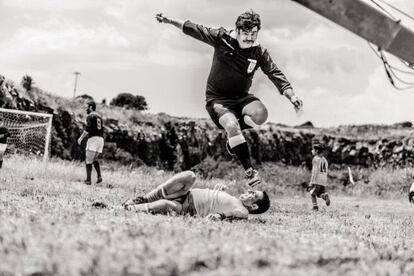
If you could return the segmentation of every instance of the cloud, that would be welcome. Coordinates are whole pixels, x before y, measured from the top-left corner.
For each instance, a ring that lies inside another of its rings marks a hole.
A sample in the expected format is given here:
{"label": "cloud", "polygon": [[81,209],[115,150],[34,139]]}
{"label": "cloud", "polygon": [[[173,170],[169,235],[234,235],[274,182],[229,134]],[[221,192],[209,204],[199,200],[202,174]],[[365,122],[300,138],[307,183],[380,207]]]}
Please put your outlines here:
{"label": "cloud", "polygon": [[[2,0],[0,12],[8,16],[0,16],[0,71],[9,77],[16,77],[16,82],[25,74],[31,74],[39,86],[59,95],[71,96],[73,89],[73,71],[81,71],[79,93],[87,93],[98,99],[105,98],[110,99],[122,92],[138,93],[145,96],[154,112],[165,111],[176,115],[207,116],[204,109],[204,92],[213,52],[213,48],[184,35],[180,30],[170,25],[160,24],[153,18],[159,11],[178,19],[189,19],[207,26],[232,28],[239,13],[252,8],[262,16],[263,28],[259,35],[260,42],[267,48],[276,62],[292,83],[297,94],[304,98],[306,111],[304,117],[297,118],[289,102],[279,95],[272,83],[259,71],[255,77],[252,92],[261,97],[269,109],[270,120],[298,125],[305,120],[312,120],[318,125],[335,125],[339,123],[400,120],[407,117],[409,96],[396,96],[388,83],[380,63],[362,39],[311,11],[291,1],[281,0],[204,0],[200,1],[186,0],[76,0],[70,1],[52,0],[25,1],[21,0]],[[414,12],[412,1],[404,0],[389,1],[408,12]],[[402,108],[394,111],[392,104]]]}
{"label": "cloud", "polygon": [[73,10],[78,10],[90,8],[94,7],[97,8],[101,6],[99,2],[92,0],[73,0],[69,1],[63,0],[38,0],[34,1],[20,0],[2,0],[2,4],[7,7],[9,7],[24,10],[42,10],[47,11],[54,10],[52,11]]}

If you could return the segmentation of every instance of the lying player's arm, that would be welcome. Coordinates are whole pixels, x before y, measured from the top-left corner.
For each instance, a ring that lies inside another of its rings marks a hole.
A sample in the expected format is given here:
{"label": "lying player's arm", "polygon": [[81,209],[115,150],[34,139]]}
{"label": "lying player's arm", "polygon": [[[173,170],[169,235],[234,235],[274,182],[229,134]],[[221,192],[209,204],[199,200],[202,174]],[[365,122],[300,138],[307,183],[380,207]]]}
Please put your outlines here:
{"label": "lying player's arm", "polygon": [[77,142],[78,142],[79,146],[81,144],[83,140],[88,134],[88,132],[84,130],[79,138]]}
{"label": "lying player's arm", "polygon": [[156,19],[159,23],[163,23],[170,24],[180,29],[182,29],[184,24],[184,21],[173,19],[169,18],[165,16],[161,13],[160,13],[156,15]]}
{"label": "lying player's arm", "polygon": [[223,213],[213,213],[209,214],[206,218],[209,220],[213,221],[230,220],[228,221],[236,220],[247,219],[248,217],[248,211],[246,210],[235,210],[233,211],[225,214]]}
{"label": "lying player's arm", "polygon": [[220,221],[226,219],[226,215],[225,215],[221,213],[211,213],[206,216],[207,221],[208,220],[213,221]]}

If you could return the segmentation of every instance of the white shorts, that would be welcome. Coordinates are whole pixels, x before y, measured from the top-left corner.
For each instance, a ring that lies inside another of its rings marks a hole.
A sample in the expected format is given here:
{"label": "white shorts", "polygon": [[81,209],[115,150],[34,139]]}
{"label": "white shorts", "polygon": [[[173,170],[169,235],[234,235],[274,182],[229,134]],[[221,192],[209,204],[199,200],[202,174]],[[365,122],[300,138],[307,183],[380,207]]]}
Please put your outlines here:
{"label": "white shorts", "polygon": [[0,152],[3,152],[4,153],[7,147],[7,144],[3,143],[0,143]]}
{"label": "white shorts", "polygon": [[100,153],[102,153],[104,144],[104,140],[103,137],[97,136],[93,136],[87,140],[86,150],[88,151],[92,151]]}

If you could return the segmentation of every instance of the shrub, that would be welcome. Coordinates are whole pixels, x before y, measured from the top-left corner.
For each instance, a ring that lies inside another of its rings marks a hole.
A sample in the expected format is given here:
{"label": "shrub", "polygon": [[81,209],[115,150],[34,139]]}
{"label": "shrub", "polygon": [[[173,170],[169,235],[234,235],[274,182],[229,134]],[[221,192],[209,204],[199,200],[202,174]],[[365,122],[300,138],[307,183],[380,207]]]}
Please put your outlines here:
{"label": "shrub", "polygon": [[139,95],[135,95],[135,96],[130,93],[119,93],[110,103],[110,105],[115,106],[124,107],[130,109],[143,110],[147,110],[148,106],[145,97]]}

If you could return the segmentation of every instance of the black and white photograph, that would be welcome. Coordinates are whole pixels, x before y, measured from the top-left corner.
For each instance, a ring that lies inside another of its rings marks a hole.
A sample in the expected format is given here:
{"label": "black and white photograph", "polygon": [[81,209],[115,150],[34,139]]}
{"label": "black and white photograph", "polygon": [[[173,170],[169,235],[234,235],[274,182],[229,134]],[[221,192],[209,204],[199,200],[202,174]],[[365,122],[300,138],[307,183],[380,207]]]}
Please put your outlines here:
{"label": "black and white photograph", "polygon": [[293,276],[370,275],[381,276],[414,275],[414,2],[409,0],[60,0],[0,0],[0,276],[75,276],[100,275],[146,276],[211,275],[236,276],[282,275]]}

